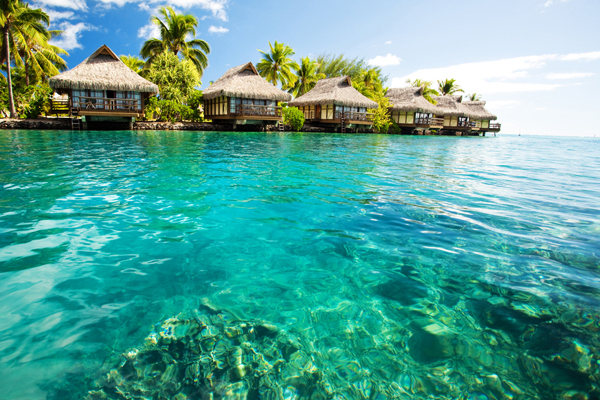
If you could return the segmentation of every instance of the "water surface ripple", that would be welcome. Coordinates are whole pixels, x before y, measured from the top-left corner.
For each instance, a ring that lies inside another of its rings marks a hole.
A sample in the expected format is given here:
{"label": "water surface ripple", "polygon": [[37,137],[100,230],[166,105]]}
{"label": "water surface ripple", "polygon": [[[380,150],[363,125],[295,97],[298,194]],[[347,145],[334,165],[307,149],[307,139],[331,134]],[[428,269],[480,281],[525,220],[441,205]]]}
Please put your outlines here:
{"label": "water surface ripple", "polygon": [[[523,137],[471,138],[364,135],[249,133],[0,131],[0,382],[4,399],[77,398],[99,383],[93,381],[115,367],[115,358],[132,348],[140,349],[146,337],[169,318],[193,313],[205,306],[227,314],[223,321],[261,321],[287,333],[310,361],[280,354],[298,370],[318,371],[320,396],[280,372],[281,398],[300,398],[595,399],[600,398],[600,142],[596,139]],[[215,398],[276,398],[254,389],[244,373],[212,388],[196,380],[197,394],[181,391],[179,399],[202,398],[211,389]]]}

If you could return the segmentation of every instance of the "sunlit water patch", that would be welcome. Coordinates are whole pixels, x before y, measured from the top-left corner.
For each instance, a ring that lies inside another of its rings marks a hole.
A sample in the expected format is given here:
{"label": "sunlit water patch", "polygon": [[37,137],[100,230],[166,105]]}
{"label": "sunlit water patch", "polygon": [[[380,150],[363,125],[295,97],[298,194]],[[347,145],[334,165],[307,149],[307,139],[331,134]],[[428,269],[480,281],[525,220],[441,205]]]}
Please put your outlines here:
{"label": "sunlit water patch", "polygon": [[595,399],[600,398],[600,142],[594,139],[509,137],[485,138],[415,137],[368,135],[157,132],[90,132],[0,131],[0,385],[3,399],[121,399],[126,398],[245,399]]}

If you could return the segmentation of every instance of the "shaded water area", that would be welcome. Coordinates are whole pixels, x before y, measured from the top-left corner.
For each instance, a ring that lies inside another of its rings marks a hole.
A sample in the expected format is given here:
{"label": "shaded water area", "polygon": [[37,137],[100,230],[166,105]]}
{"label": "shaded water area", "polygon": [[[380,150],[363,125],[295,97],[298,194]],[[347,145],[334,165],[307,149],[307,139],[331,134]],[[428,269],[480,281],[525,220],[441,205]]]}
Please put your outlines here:
{"label": "shaded water area", "polygon": [[372,135],[246,133],[0,131],[0,385],[3,399],[424,399],[599,399],[600,387],[600,140],[577,138],[506,137],[491,138],[411,137]]}

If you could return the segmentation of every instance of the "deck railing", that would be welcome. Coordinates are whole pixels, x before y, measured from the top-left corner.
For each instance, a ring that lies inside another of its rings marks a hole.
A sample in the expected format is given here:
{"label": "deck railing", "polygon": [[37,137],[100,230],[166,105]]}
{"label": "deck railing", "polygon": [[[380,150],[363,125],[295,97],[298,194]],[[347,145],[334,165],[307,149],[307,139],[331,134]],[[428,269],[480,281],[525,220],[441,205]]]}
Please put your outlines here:
{"label": "deck railing", "polygon": [[418,117],[420,118],[415,118],[415,123],[416,125],[437,126],[443,126],[444,122],[444,118],[430,117]]}
{"label": "deck railing", "polygon": [[501,124],[499,123],[490,123],[489,125],[489,129],[492,130],[500,130],[501,126]]}
{"label": "deck railing", "polygon": [[139,106],[140,100],[138,99],[122,99],[110,98],[84,97],[80,96],[75,98],[73,102],[73,108],[80,111],[84,110],[89,111],[103,111],[126,112],[133,112],[142,111]]}
{"label": "deck railing", "polygon": [[[355,112],[352,111],[348,112],[343,112],[343,118],[347,121],[372,121],[373,119],[373,115],[375,114],[364,112]],[[336,111],[335,115],[335,119],[341,119],[342,115],[342,113],[338,111]]]}
{"label": "deck railing", "polygon": [[244,104],[236,105],[235,114],[241,116],[253,116],[276,117],[282,117],[282,107],[276,106],[250,105]]}

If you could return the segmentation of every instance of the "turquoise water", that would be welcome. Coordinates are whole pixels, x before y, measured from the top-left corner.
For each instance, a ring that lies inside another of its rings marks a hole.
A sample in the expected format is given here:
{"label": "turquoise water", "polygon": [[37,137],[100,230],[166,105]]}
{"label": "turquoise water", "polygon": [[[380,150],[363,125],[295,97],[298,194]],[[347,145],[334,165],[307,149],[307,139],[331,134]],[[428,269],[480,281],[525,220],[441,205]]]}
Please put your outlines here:
{"label": "turquoise water", "polygon": [[600,143],[599,139],[530,137],[467,138],[366,135],[248,133],[0,131],[0,385],[3,399],[76,399],[91,391],[91,398],[124,398],[119,392],[152,398],[303,399],[311,398],[600,399]]}

